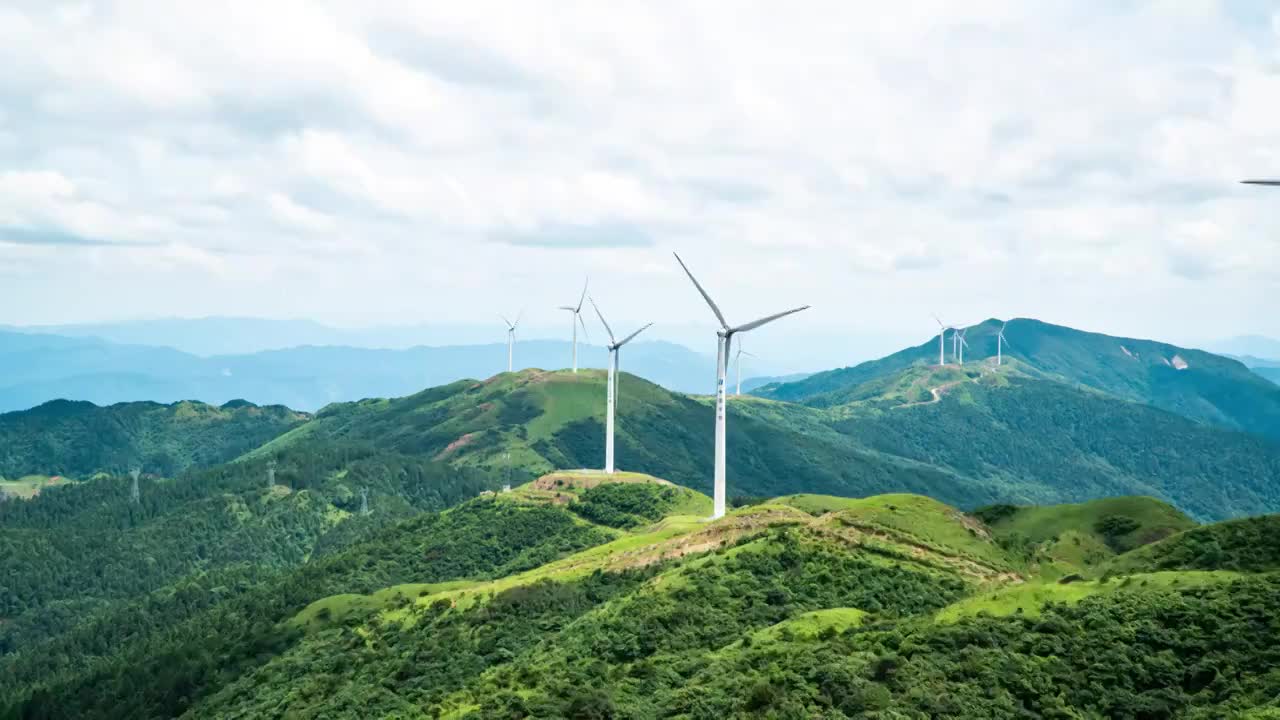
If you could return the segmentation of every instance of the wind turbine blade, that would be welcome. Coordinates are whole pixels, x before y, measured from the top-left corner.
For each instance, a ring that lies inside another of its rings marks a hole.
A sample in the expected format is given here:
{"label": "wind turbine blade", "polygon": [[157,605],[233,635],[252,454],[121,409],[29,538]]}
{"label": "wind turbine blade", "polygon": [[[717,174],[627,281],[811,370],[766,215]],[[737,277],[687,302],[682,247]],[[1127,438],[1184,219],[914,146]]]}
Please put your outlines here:
{"label": "wind turbine blade", "polygon": [[1280,186],[1280,180],[1242,180],[1242,184],[1260,185],[1267,186]]}
{"label": "wind turbine blade", "polygon": [[523,315],[523,308],[518,315],[516,320],[512,327],[513,330],[517,328],[521,319]]}
{"label": "wind turbine blade", "polygon": [[580,311],[583,303],[586,296],[588,286],[589,278],[586,279],[588,280],[584,280],[584,287],[581,295],[580,300],[576,307],[575,312]]}
{"label": "wind turbine blade", "polygon": [[614,341],[614,336],[611,329],[595,302],[594,299],[589,297],[589,299],[595,311],[606,330],[612,344]]}
{"label": "wind turbine blade", "polygon": [[762,318],[752,322],[730,329],[731,333],[739,333],[746,332],[781,318],[810,308],[812,306],[806,305]]}
{"label": "wind turbine blade", "polygon": [[709,295],[692,274],[677,253],[673,253],[677,260],[697,289],[711,308],[724,329],[728,330],[730,329],[721,311]]}
{"label": "wind turbine blade", "polygon": [[744,355],[748,357],[756,358],[759,356],[757,356],[752,353],[744,351],[740,348],[739,351],[739,355]]}
{"label": "wind turbine blade", "polygon": [[571,306],[558,306],[558,308],[557,309],[569,311],[573,312],[577,312],[575,308]]}
{"label": "wind turbine blade", "polygon": [[946,327],[938,317],[936,314],[930,314],[940,327],[941,328],[945,330],[947,328]]}
{"label": "wind turbine blade", "polygon": [[582,328],[584,335],[588,341],[590,340],[588,331],[584,321],[580,313],[576,313],[577,319]]}
{"label": "wind turbine blade", "polygon": [[967,342],[963,334],[963,333],[959,335],[960,344],[961,343],[964,347],[968,348],[969,347]]}
{"label": "wind turbine blade", "polygon": [[509,330],[515,329],[513,325],[504,315],[499,314],[499,316],[504,322],[508,326]]}
{"label": "wind turbine blade", "polygon": [[648,323],[625,338],[621,341],[616,343],[615,346],[619,348],[624,345],[637,336],[642,332],[653,325],[653,323]]}

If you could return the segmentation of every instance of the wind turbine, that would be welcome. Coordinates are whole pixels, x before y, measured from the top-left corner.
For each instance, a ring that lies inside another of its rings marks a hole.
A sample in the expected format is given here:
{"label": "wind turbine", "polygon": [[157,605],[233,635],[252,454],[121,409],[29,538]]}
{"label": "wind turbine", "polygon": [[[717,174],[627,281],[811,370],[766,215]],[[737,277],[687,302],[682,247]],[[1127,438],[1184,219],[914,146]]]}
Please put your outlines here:
{"label": "wind turbine", "polygon": [[740,360],[743,355],[753,358],[758,357],[753,354],[745,351],[740,341],[739,347],[735,356],[735,363],[736,383],[735,396],[741,396],[741,367]]}
{"label": "wind turbine", "polygon": [[131,479],[130,499],[131,503],[136,505],[140,503],[140,498],[139,479],[141,472],[141,467],[134,466],[129,472]]}
{"label": "wind turbine", "polygon": [[1002,325],[1002,326],[997,335],[997,364],[998,366],[1002,364],[1002,346],[1007,342],[1004,336],[1004,331],[1008,323],[1006,320]]}
{"label": "wind turbine", "polygon": [[959,344],[958,364],[963,365],[963,356],[964,350],[967,346],[967,342],[965,339],[965,333],[967,332],[967,328],[957,330],[953,330],[953,337],[958,338]]}
{"label": "wind turbine", "polygon": [[945,334],[947,330],[955,330],[950,326],[944,325],[936,315],[932,316],[940,327],[939,340],[939,365],[941,366],[945,365]]}
{"label": "wind turbine", "polygon": [[611,329],[593,298],[589,298],[610,339],[610,343],[607,347],[609,355],[608,359],[607,382],[607,404],[605,466],[604,471],[608,474],[614,474],[614,422],[617,388],[617,375],[619,364],[619,349],[629,342],[654,323],[647,324],[620,341],[616,341]]}
{"label": "wind turbine", "polygon": [[571,312],[573,319],[571,323],[573,331],[572,364],[572,372],[576,374],[578,369],[577,329],[581,323],[584,334],[589,339],[584,321],[582,320],[580,312],[587,292],[587,282],[584,281],[584,287],[579,302],[576,306],[560,306],[559,309]]}
{"label": "wind turbine", "polygon": [[507,338],[508,354],[508,372],[513,372],[513,348],[515,340],[515,333],[523,313],[522,310],[514,323],[508,320],[505,316],[498,315],[508,326]]}
{"label": "wind turbine", "polygon": [[715,315],[722,327],[717,332],[717,375],[714,474],[714,502],[712,520],[724,517],[726,504],[725,462],[726,442],[726,365],[730,353],[732,338],[735,334],[746,332],[781,318],[809,308],[807,305],[771,315],[736,327],[729,326],[721,311],[676,253],[677,260]]}

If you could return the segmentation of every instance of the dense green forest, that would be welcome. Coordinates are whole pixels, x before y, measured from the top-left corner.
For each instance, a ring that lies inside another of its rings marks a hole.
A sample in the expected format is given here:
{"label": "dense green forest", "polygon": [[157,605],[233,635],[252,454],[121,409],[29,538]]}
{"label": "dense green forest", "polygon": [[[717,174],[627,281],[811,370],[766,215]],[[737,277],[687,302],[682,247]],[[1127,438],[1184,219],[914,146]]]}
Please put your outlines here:
{"label": "dense green forest", "polygon": [[243,565],[210,573],[198,573],[133,602],[110,604],[47,639],[20,638],[0,663],[0,698],[19,699],[21,709],[11,708],[16,717],[119,717],[119,707],[135,708],[136,717],[169,717],[181,714],[196,694],[262,662],[288,643],[295,633],[280,624],[314,600],[335,594],[371,592],[387,585],[501,576],[538,566],[563,554],[610,540],[609,531],[575,521],[573,514],[555,507],[514,505],[481,498],[446,513],[425,513],[385,526],[348,548],[315,560],[291,572],[269,572]]}
{"label": "dense green forest", "polygon": [[135,466],[155,475],[171,476],[192,467],[206,467],[231,460],[305,421],[307,416],[280,406],[261,407],[239,400],[217,407],[197,402],[182,402],[166,405],[148,402],[134,402],[101,407],[85,402],[57,400],[29,410],[0,414],[0,477],[15,478],[33,474],[84,477],[100,471],[122,473]]}
{"label": "dense green forest", "polygon": [[[1274,705],[1280,686],[1272,669],[1280,659],[1280,579],[1270,571],[1280,560],[1277,516],[1198,526],[1170,506],[1149,498],[1119,498],[1063,507],[991,506],[971,516],[925,498],[901,494],[853,500],[808,494],[753,503],[712,524],[700,520],[707,499],[635,476],[602,485],[599,475],[561,473],[510,493],[486,494],[443,512],[425,512],[380,526],[361,540],[291,570],[270,572],[241,565],[193,575],[133,602],[96,610],[61,634],[12,648],[0,663],[0,718],[448,717],[697,718],[738,717],[1026,717],[1215,718]],[[1044,558],[1032,551],[1075,540],[1096,541],[1107,553],[1076,555],[1073,576],[1042,575]],[[1220,565],[1200,551],[1209,537],[1221,546]]]}
{"label": "dense green forest", "polygon": [[[304,452],[283,451],[275,457],[275,484],[268,485],[267,460],[223,465],[209,470],[192,471],[172,480],[144,477],[140,482],[140,503],[131,503],[128,478],[106,478],[49,489],[33,501],[0,503],[0,618],[0,652],[61,630],[91,610],[113,607],[109,601],[134,598],[193,577],[247,574],[251,576],[299,567],[312,556],[344,547],[390,522],[428,510],[440,510],[495,486],[495,481],[480,472],[348,444],[337,444]],[[369,489],[373,513],[361,516],[358,489]]]}

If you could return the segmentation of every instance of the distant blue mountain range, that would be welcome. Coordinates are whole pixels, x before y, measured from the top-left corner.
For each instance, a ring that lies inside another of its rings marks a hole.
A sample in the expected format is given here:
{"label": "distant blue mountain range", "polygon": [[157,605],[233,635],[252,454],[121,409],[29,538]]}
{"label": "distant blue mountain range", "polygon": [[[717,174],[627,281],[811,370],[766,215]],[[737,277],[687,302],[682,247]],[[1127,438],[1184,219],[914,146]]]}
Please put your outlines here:
{"label": "distant blue mountain range", "polygon": [[[53,334],[0,331],[0,412],[30,408],[52,399],[87,400],[101,405],[142,399],[166,403],[194,399],[218,405],[237,398],[261,404],[282,404],[300,410],[314,410],[330,402],[401,396],[464,378],[486,378],[506,369],[506,347],[501,343],[396,349],[376,349],[341,346],[305,346],[241,354],[203,356],[166,347],[117,343],[93,337],[69,337]],[[714,391],[714,359],[668,342],[635,342],[622,358],[626,369],[678,392],[708,393]],[[516,344],[516,368],[558,369],[570,366],[570,342],[531,339]],[[602,368],[607,360],[604,347],[580,345],[580,366]]]}

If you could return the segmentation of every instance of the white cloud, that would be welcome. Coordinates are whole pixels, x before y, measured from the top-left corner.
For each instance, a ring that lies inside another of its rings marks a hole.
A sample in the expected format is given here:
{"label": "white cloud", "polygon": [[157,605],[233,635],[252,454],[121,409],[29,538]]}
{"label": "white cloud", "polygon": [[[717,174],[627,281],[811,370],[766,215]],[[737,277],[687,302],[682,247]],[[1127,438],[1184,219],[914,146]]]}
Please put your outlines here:
{"label": "white cloud", "polygon": [[[691,299],[666,251],[679,248],[695,259],[727,304],[749,312],[796,300],[819,305],[793,325],[853,332],[928,332],[930,309],[954,316],[1033,314],[1102,330],[1194,338],[1247,330],[1280,334],[1266,299],[1280,273],[1280,194],[1234,184],[1241,177],[1280,171],[1280,16],[1213,2],[1144,2],[1103,8],[1066,3],[911,1],[875,6],[852,3],[566,3],[553,6],[493,3],[289,2],[24,4],[0,10],[0,224],[47,234],[0,237],[0,265],[22,262],[22,279],[93,269],[56,304],[0,310],[0,323],[137,315],[160,305],[177,314],[231,313],[398,319],[413,306],[445,321],[485,320],[496,306],[558,302],[552,290],[588,273],[607,280],[619,320],[680,320]],[[107,277],[165,291],[136,256],[150,252],[191,292],[155,297],[103,293]],[[70,239],[154,244],[149,249],[65,244]],[[1119,314],[1097,301],[1121,289],[1131,299]],[[316,285],[347,286],[351,293],[311,293]],[[468,293],[485,303],[445,301]],[[1193,292],[1215,302],[1185,303]]]}

